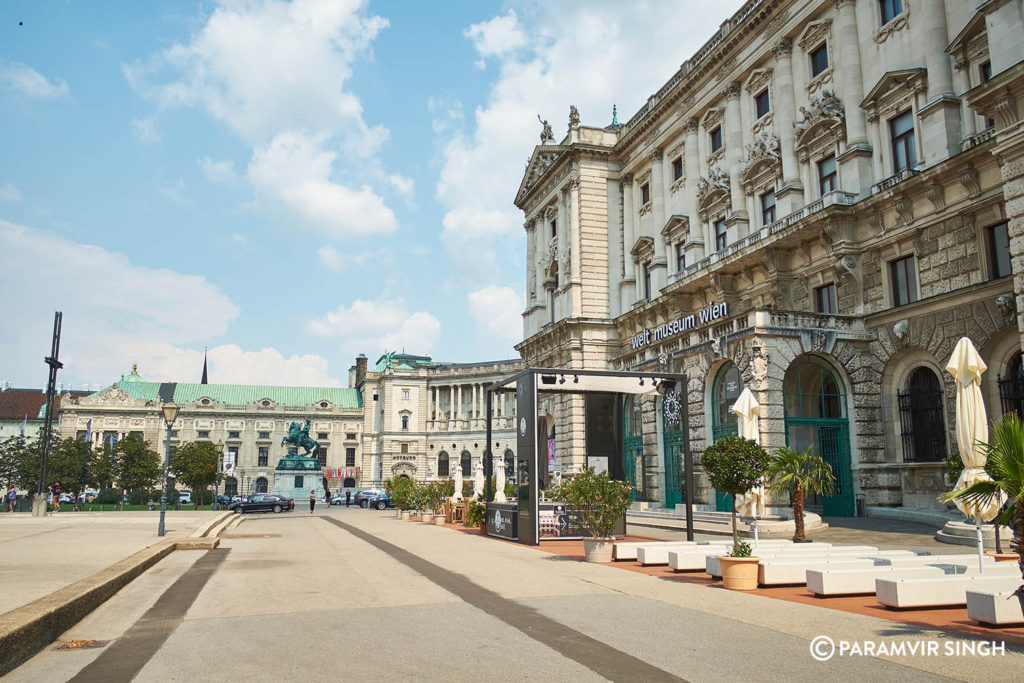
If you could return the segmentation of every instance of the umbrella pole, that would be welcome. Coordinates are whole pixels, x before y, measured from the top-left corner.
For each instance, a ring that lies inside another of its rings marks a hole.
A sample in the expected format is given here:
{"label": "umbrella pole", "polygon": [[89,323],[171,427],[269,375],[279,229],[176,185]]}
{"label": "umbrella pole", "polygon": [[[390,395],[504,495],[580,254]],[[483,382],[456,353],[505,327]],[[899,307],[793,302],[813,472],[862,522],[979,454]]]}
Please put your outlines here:
{"label": "umbrella pole", "polygon": [[754,545],[754,550],[758,549],[758,519],[756,514],[753,519],[753,523]]}
{"label": "umbrella pole", "polygon": [[981,523],[980,521],[976,523],[976,529],[979,565],[979,572],[984,575],[983,548],[983,540]]}

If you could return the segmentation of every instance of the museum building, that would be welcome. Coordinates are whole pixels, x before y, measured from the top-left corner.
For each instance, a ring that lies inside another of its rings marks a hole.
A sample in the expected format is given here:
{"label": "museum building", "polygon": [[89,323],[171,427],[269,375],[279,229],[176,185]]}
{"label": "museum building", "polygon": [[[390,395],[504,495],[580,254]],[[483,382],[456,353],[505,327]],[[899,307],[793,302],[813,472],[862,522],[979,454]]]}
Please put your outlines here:
{"label": "museum building", "polygon": [[[315,453],[333,492],[345,488],[379,486],[387,477],[404,475],[419,481],[451,478],[458,466],[469,481],[484,456],[485,428],[484,386],[521,369],[519,360],[458,364],[437,363],[429,357],[400,353],[383,354],[372,368],[361,354],[349,371],[347,388],[149,382],[135,369],[108,388],[85,396],[66,394],[61,398],[60,437],[89,440],[96,449],[136,433],[162,454],[168,436],[159,407],[171,399],[182,409],[170,433],[172,450],[185,441],[223,442],[225,469],[231,473],[226,482],[226,493],[272,491],[276,465],[289,449],[282,441],[292,422],[310,421],[310,436],[320,444]],[[514,463],[513,401],[495,398],[492,426],[496,456]]]}
{"label": "museum building", "polygon": [[[1024,30],[1021,0],[752,0],[741,7],[629,120],[599,127],[584,126],[571,106],[567,134],[557,142],[546,125],[514,200],[525,215],[527,258],[524,340],[517,347],[526,366],[683,373],[688,381],[669,398],[626,398],[622,407],[623,455],[642,500],[670,507],[682,502],[681,452],[688,446],[698,458],[708,443],[738,430],[730,407],[746,386],[761,404],[760,440],[768,449],[812,447],[832,464],[837,477],[837,494],[818,501],[826,515],[855,515],[863,505],[941,510],[938,495],[949,489],[941,461],[954,450],[954,382],[943,369],[958,339],[969,336],[988,365],[982,388],[990,418],[1024,410],[1020,310],[1024,293]],[[549,429],[559,470],[575,472],[587,462],[582,396],[548,398]],[[713,491],[697,466],[695,503],[728,510],[729,502]]]}

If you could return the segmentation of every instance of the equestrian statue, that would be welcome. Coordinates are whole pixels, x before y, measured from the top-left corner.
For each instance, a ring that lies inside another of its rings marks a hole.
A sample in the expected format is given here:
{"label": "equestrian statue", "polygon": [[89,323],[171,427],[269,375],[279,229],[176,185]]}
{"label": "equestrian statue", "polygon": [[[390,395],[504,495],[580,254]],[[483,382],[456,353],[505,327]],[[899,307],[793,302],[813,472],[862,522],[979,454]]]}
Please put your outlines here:
{"label": "equestrian statue", "polygon": [[282,439],[281,445],[291,444],[293,452],[297,453],[298,448],[303,448],[305,451],[302,455],[309,458],[315,457],[315,453],[320,445],[317,441],[311,438],[309,434],[311,424],[309,419],[306,419],[304,427],[297,422],[291,422],[289,428],[289,434]]}

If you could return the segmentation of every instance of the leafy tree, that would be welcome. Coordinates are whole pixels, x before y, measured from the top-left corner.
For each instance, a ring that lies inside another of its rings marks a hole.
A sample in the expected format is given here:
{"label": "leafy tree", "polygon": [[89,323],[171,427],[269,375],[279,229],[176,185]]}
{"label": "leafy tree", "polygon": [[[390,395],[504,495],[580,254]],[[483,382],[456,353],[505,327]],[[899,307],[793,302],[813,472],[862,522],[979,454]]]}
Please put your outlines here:
{"label": "leafy tree", "polygon": [[629,483],[611,479],[607,472],[595,473],[594,468],[585,468],[583,471],[568,478],[559,485],[550,487],[548,492],[554,500],[562,501],[577,514],[581,526],[594,538],[607,538],[611,536],[619,519],[623,517],[633,502],[631,495],[633,490]]}
{"label": "leafy tree", "polygon": [[23,470],[27,469],[28,451],[28,445],[25,438],[20,436],[10,436],[0,443],[0,480],[4,485],[4,491],[13,483],[20,486],[23,478]]}
{"label": "leafy tree", "polygon": [[137,435],[131,434],[117,443],[114,449],[117,459],[116,481],[121,488],[136,491],[148,490],[160,481],[162,464],[160,456],[154,451],[144,439]]}
{"label": "leafy tree", "polygon": [[89,444],[70,438],[57,441],[48,460],[48,477],[50,485],[59,481],[63,490],[74,493],[76,497],[90,483],[90,462],[93,455]]}
{"label": "leafy tree", "polygon": [[705,450],[702,456],[701,463],[716,491],[733,495],[732,526],[734,547],[738,544],[737,517],[735,504],[736,498],[762,483],[766,471],[769,465],[769,456],[766,450],[754,441],[738,437],[725,437],[717,441]]}
{"label": "leafy tree", "polygon": [[216,467],[218,456],[214,443],[207,441],[182,443],[176,450],[171,468],[177,480],[192,490],[194,505],[198,508],[201,490],[215,482],[217,477]]}
{"label": "leafy tree", "polygon": [[118,454],[109,444],[104,443],[101,449],[94,452],[90,462],[90,484],[102,490],[112,488],[113,482],[118,479]]}
{"label": "leafy tree", "polygon": [[779,448],[772,458],[766,477],[771,483],[770,491],[774,493],[791,492],[795,526],[794,542],[805,542],[804,511],[804,502],[805,494],[831,495],[834,490],[835,478],[830,465],[820,457],[811,453],[813,446],[808,446],[804,451],[798,452],[787,447]]}

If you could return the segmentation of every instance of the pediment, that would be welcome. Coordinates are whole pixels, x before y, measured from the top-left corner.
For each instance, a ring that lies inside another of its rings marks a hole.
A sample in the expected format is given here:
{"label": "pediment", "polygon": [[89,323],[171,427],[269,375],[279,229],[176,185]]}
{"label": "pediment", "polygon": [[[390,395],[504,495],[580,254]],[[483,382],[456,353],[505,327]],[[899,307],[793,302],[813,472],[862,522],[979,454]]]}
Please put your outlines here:
{"label": "pediment", "polygon": [[756,95],[764,89],[771,81],[772,73],[772,69],[755,69],[747,79],[744,88],[747,93],[751,95]]}
{"label": "pediment", "polygon": [[979,10],[953,40],[945,50],[948,54],[956,56],[956,53],[962,50],[976,37],[986,32],[986,25],[984,13]]}
{"label": "pediment", "polygon": [[516,205],[521,204],[531,189],[540,181],[555,162],[565,153],[566,149],[553,145],[541,145],[536,147],[530,159],[527,164],[525,172],[516,196]]}
{"label": "pediment", "polygon": [[899,90],[901,95],[904,88],[912,88],[919,82],[924,83],[928,74],[924,67],[890,71],[883,75],[876,84],[869,92],[860,105],[865,110],[883,101],[893,92]]}
{"label": "pediment", "polygon": [[670,216],[665,225],[661,231],[661,234],[665,236],[670,236],[678,232],[682,231],[684,232],[688,230],[689,223],[689,219],[688,215],[677,214]]}
{"label": "pediment", "polygon": [[701,120],[701,126],[707,130],[713,130],[723,120],[724,114],[724,110],[721,108],[709,108],[705,113]]}
{"label": "pediment", "polygon": [[796,41],[798,45],[803,51],[807,52],[817,47],[821,42],[831,35],[831,19],[824,19],[818,21],[810,22],[805,28]]}
{"label": "pediment", "polygon": [[630,251],[631,255],[635,256],[639,256],[649,250],[653,253],[654,241],[652,237],[645,235],[638,237]]}

